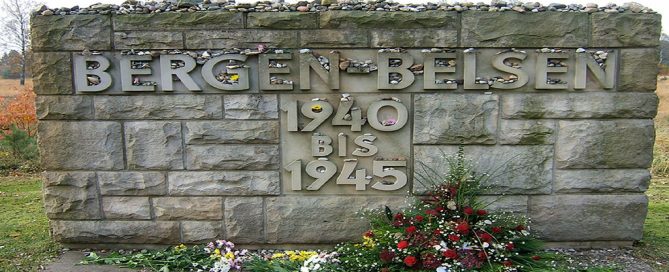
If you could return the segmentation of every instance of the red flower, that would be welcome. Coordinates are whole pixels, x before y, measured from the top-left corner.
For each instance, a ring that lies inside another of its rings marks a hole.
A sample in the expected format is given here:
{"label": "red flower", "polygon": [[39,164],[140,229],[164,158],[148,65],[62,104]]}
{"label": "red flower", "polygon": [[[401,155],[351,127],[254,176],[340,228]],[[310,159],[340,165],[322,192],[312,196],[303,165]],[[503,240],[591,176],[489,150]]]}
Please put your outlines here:
{"label": "red flower", "polygon": [[436,228],[433,232],[434,235],[440,235],[442,233],[441,230],[437,229]]}
{"label": "red flower", "polygon": [[482,233],[479,237],[482,241],[487,242],[488,242],[492,241],[494,237],[488,233]]}
{"label": "red flower", "polygon": [[470,207],[465,207],[463,210],[464,214],[468,215],[472,215],[474,213],[474,209]]}
{"label": "red flower", "polygon": [[451,241],[456,242],[460,241],[460,237],[459,236],[454,234],[450,234],[449,236],[448,234],[448,239]]}
{"label": "red flower", "polygon": [[415,265],[417,262],[417,258],[414,256],[407,256],[404,260],[404,264],[407,266],[411,267]]}
{"label": "red flower", "polygon": [[515,249],[515,245],[513,243],[509,243],[505,246],[507,250],[511,251]]}
{"label": "red flower", "polygon": [[458,257],[457,251],[456,251],[452,249],[447,249],[447,250],[443,252],[443,256],[449,259],[457,259]]}
{"label": "red flower", "polygon": [[406,228],[405,231],[407,233],[414,233],[416,230],[416,226],[410,226]]}
{"label": "red flower", "polygon": [[424,218],[424,217],[420,215],[416,215],[415,218],[416,222],[422,222]]}
{"label": "red flower", "polygon": [[393,226],[398,227],[402,226],[404,223],[401,221],[394,221],[393,224]]}
{"label": "red flower", "polygon": [[478,258],[483,261],[487,259],[487,255],[486,254],[484,251],[479,251],[478,254]]}
{"label": "red flower", "polygon": [[538,261],[542,258],[540,256],[536,255],[534,256],[531,257],[531,258],[536,261]]}
{"label": "red flower", "polygon": [[421,260],[421,264],[423,269],[431,269],[433,270],[441,266],[441,262],[439,258],[434,254],[430,253],[427,253],[422,255]]}
{"label": "red flower", "polygon": [[439,213],[435,210],[431,209],[430,210],[426,210],[425,213],[428,215],[437,216],[438,214]]}
{"label": "red flower", "polygon": [[369,238],[374,237],[374,233],[370,230],[364,233],[364,237],[368,237]]}
{"label": "red flower", "polygon": [[517,231],[520,231],[525,230],[525,226],[521,225],[519,225],[515,227],[516,232]]}
{"label": "red flower", "polygon": [[502,264],[507,267],[511,267],[513,264],[511,261],[507,260],[502,263]]}
{"label": "red flower", "polygon": [[379,256],[382,261],[387,263],[393,261],[391,260],[395,257],[395,253],[387,250],[384,250],[379,253]]}
{"label": "red flower", "polygon": [[488,214],[489,213],[485,210],[477,210],[477,212],[476,212],[478,216],[484,216]]}
{"label": "red flower", "polygon": [[442,207],[437,207],[434,209],[438,212],[443,212],[445,209]]}
{"label": "red flower", "polygon": [[404,216],[402,213],[397,213],[394,217],[395,220],[402,220]]}
{"label": "red flower", "polygon": [[456,231],[461,234],[465,234],[465,235],[469,233],[469,224],[466,222],[460,222],[462,223],[458,223],[455,228]]}
{"label": "red flower", "polygon": [[404,249],[408,247],[409,245],[408,241],[403,240],[401,241],[397,244],[398,249]]}
{"label": "red flower", "polygon": [[496,227],[492,227],[492,232],[495,233],[500,233],[502,232],[502,228],[501,227],[497,227],[496,225]]}

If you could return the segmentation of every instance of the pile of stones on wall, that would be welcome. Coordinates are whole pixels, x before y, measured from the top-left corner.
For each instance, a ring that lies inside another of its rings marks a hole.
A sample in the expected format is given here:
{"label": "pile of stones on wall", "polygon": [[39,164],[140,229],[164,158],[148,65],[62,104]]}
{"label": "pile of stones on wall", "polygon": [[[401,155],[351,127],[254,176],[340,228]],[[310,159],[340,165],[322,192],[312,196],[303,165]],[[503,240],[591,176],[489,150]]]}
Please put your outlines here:
{"label": "pile of stones on wall", "polygon": [[[493,201],[494,208],[529,215],[533,231],[548,241],[576,245],[621,245],[640,239],[647,206],[646,196],[654,137],[653,119],[659,102],[655,92],[661,16],[642,6],[518,5],[497,1],[490,5],[455,4],[333,3],[324,0],[311,3],[284,4],[260,2],[255,4],[214,3],[190,4],[153,3],[99,4],[86,8],[40,8],[32,18],[32,42],[39,123],[38,136],[45,174],[44,199],[54,238],[70,245],[195,243],[223,237],[240,244],[330,244],[357,238],[367,225],[356,213],[362,208],[397,207],[405,205],[407,193],[419,194],[425,189],[412,178],[423,164],[443,172],[445,154],[454,154],[459,145],[483,170],[502,167],[484,198]],[[500,70],[491,63],[496,59],[513,70]],[[352,173],[358,162],[366,171]],[[175,72],[187,66],[187,74]]]}

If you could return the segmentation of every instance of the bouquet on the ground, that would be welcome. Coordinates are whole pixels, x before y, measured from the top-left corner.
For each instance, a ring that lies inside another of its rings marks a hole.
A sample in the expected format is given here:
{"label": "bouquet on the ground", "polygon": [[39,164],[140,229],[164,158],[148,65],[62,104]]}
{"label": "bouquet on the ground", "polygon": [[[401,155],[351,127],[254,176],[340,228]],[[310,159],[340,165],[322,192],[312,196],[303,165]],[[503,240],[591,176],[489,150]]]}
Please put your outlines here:
{"label": "bouquet on the ground", "polygon": [[540,259],[534,252],[541,248],[540,242],[531,236],[528,230],[526,218],[512,213],[495,213],[487,210],[487,205],[478,199],[483,189],[481,184],[489,175],[476,173],[465,159],[462,147],[454,158],[447,158],[449,171],[446,176],[435,181],[436,172],[426,173],[417,176],[425,183],[430,183],[431,187],[424,196],[417,199],[415,204],[403,211],[393,212],[388,207],[383,211],[374,212],[368,215],[371,221],[371,229],[362,236],[362,243],[348,244],[337,247],[342,263],[348,267],[347,271],[413,271],[417,270],[430,271],[508,271],[529,270],[536,266],[541,266]]}

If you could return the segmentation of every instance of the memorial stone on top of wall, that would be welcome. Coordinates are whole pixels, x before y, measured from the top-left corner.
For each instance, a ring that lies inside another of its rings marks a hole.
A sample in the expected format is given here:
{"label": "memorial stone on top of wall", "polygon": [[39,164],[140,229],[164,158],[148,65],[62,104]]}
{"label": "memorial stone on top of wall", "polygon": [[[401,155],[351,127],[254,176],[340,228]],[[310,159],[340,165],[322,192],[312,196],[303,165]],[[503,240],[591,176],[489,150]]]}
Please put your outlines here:
{"label": "memorial stone on top of wall", "polygon": [[[466,155],[486,171],[501,166],[508,170],[491,181],[483,199],[495,200],[494,207],[530,216],[532,230],[547,241],[567,245],[624,245],[640,239],[648,202],[644,193],[648,185],[658,99],[654,92],[661,16],[637,7],[582,7],[558,5],[547,7],[507,6],[412,6],[352,4],[273,6],[269,4],[211,4],[194,6],[144,6],[130,10],[129,6],[95,5],[85,10],[41,9],[32,19],[35,88],[39,121],[39,144],[45,170],[44,200],[54,238],[70,246],[196,243],[219,238],[250,245],[332,244],[357,238],[368,225],[355,214],[362,209],[404,206],[407,194],[421,194],[426,189],[413,178],[423,164],[443,172],[445,156],[463,146]],[[284,12],[258,12],[276,8]]]}

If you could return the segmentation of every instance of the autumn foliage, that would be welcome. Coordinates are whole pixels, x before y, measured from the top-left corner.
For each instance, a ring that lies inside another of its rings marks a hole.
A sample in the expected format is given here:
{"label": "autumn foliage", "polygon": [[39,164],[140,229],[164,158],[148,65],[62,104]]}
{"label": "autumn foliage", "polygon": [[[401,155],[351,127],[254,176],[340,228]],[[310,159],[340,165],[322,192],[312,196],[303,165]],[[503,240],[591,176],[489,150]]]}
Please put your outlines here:
{"label": "autumn foliage", "polygon": [[31,136],[35,135],[37,122],[35,102],[36,95],[32,89],[25,88],[19,91],[17,95],[13,97],[0,97],[0,130],[6,131],[10,129],[13,124],[18,128],[26,132]]}

